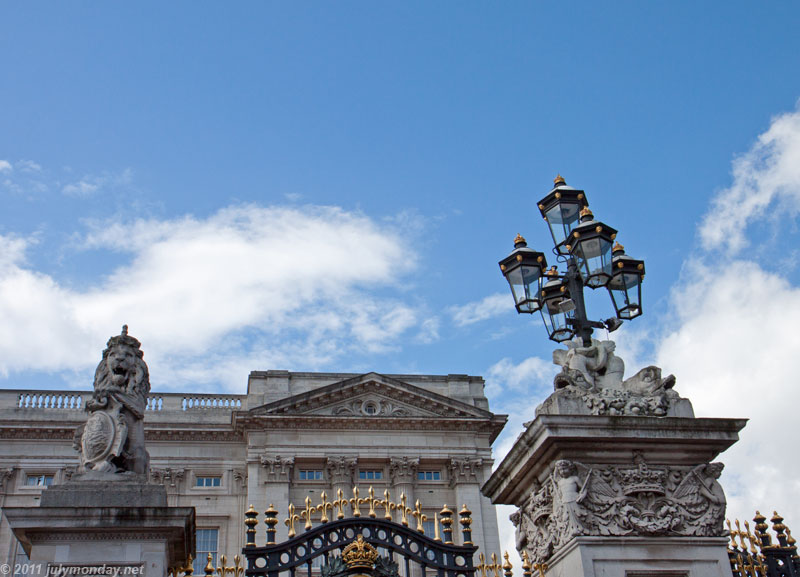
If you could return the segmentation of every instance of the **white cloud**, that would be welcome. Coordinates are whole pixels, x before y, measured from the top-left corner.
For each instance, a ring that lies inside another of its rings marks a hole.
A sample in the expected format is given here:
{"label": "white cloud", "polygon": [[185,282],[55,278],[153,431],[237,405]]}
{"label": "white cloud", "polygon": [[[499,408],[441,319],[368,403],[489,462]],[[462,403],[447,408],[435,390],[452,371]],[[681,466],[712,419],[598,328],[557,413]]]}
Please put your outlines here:
{"label": "white cloud", "polygon": [[34,173],[41,172],[42,168],[39,164],[33,161],[29,160],[22,160],[17,163],[17,167],[23,172],[30,173]]}
{"label": "white cloud", "polygon": [[399,285],[403,274],[414,268],[416,259],[398,233],[365,217],[333,207],[267,208],[252,205],[226,208],[206,219],[187,217],[168,221],[141,220],[130,223],[95,223],[80,245],[85,249],[111,249],[130,253],[130,262],[115,269],[108,277],[83,292],[67,288],[48,276],[29,269],[24,263],[25,241],[0,236],[0,241],[14,250],[0,250],[7,262],[0,272],[0,372],[27,370],[84,370],[93,366],[106,339],[125,322],[142,342],[154,382],[160,387],[221,382],[240,389],[253,367],[302,367],[310,369],[352,351],[382,352],[397,346],[398,337],[422,321],[418,310],[396,299],[369,296],[368,288]]}
{"label": "white cloud", "polygon": [[130,185],[132,178],[132,171],[129,167],[119,173],[105,172],[99,175],[87,175],[76,182],[66,184],[62,188],[62,193],[75,197],[86,197],[91,196],[100,190],[106,188],[113,188]]}
{"label": "white cloud", "polygon": [[497,293],[487,296],[479,301],[473,302],[460,306],[451,307],[450,310],[454,323],[458,326],[464,326],[476,323],[508,312],[510,306],[513,306],[513,299],[506,293]]}
{"label": "white cloud", "polygon": [[0,160],[0,173],[4,173],[11,172],[13,169],[11,163],[6,160]]}
{"label": "white cloud", "polygon": [[800,109],[774,118],[768,130],[758,137],[756,144],[746,153],[733,161],[733,184],[716,196],[700,228],[701,238],[708,248],[722,248],[734,253],[748,246],[747,225],[755,220],[765,218],[777,225],[788,218],[796,217],[800,212],[800,130]]}
{"label": "white cloud", "polygon": [[[658,364],[676,375],[681,393],[692,401],[698,416],[750,418],[738,443],[719,457],[727,465],[722,481],[729,500],[728,516],[751,520],[756,509],[766,513],[776,509],[791,522],[800,523],[800,462],[796,458],[797,413],[800,402],[797,367],[793,366],[800,350],[800,289],[789,281],[784,267],[779,274],[765,270],[755,261],[721,256],[717,253],[700,252],[686,263],[679,283],[674,288],[670,303],[675,326],[657,347]],[[717,195],[700,231],[707,248],[727,249],[730,256],[756,239],[747,226],[767,221],[787,232],[797,214],[800,197],[800,110],[776,117],[750,151],[733,161],[733,185]]]}

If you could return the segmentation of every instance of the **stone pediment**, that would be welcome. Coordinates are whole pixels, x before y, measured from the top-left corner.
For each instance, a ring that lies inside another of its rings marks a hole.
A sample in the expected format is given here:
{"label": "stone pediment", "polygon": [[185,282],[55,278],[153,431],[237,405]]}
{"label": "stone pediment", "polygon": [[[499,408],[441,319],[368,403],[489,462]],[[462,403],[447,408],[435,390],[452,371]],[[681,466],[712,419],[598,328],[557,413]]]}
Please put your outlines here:
{"label": "stone pediment", "polygon": [[493,414],[477,407],[377,373],[369,373],[364,375],[342,381],[254,408],[249,413],[253,415],[275,415],[377,418],[408,418],[421,417],[491,419]]}

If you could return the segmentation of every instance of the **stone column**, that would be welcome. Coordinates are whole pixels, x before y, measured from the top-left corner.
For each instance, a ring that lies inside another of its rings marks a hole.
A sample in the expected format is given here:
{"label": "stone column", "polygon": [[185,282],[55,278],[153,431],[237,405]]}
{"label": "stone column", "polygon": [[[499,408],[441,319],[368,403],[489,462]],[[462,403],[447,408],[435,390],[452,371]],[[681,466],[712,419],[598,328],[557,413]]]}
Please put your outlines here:
{"label": "stone column", "polygon": [[409,508],[414,508],[415,500],[415,493],[414,489],[417,481],[417,472],[419,464],[419,458],[403,457],[392,457],[390,460],[390,465],[389,469],[393,498],[399,502],[401,494],[405,494]]}
{"label": "stone column", "polygon": [[472,512],[472,541],[487,557],[494,553],[500,554],[499,550],[487,550],[483,530],[483,521],[480,485],[482,471],[483,459],[474,457],[459,457],[450,459],[449,466],[450,487],[453,488],[456,501],[452,507],[454,514],[454,534],[457,530],[458,536],[453,538],[456,543],[463,544],[463,537],[458,514],[464,505]]}
{"label": "stone column", "polygon": [[[283,519],[287,515],[289,503],[289,488],[291,483],[294,465],[294,457],[274,456],[265,454],[261,456],[262,474],[262,479],[265,485],[264,497],[265,507],[259,511],[259,519],[264,520],[264,511],[271,504],[279,513],[278,518]],[[276,526],[276,542],[280,542],[288,538],[288,528],[280,522]],[[259,526],[263,536],[261,541],[256,541],[259,545],[266,542],[266,528],[262,522]]]}
{"label": "stone column", "polygon": [[[246,469],[235,469],[228,471],[231,479],[230,487],[231,493],[237,497],[237,518],[241,524],[238,531],[235,531],[235,536],[231,550],[239,551],[244,546],[245,540],[245,526],[244,524],[245,514],[250,504],[246,502],[248,494],[248,475]],[[231,535],[228,535],[228,541],[231,542]],[[234,522],[233,527],[237,527]]]}
{"label": "stone column", "polygon": [[331,496],[335,498],[338,490],[341,489],[346,497],[352,496],[352,488],[356,485],[355,472],[357,464],[357,457],[345,456],[332,456],[327,458],[326,465],[326,475],[331,488]]}

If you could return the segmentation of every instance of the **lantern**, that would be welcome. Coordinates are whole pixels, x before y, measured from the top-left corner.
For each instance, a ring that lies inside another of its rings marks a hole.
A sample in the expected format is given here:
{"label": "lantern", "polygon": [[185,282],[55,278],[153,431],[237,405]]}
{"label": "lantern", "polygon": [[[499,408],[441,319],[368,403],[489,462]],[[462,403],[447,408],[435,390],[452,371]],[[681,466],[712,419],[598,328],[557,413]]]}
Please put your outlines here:
{"label": "lantern", "polygon": [[559,277],[555,265],[547,273],[547,280],[542,288],[541,300],[542,304],[541,312],[542,318],[551,340],[562,342],[570,339],[575,335],[570,321],[574,315],[575,306],[565,281]]}
{"label": "lantern", "polygon": [[595,221],[590,209],[586,207],[581,210],[581,224],[574,228],[565,246],[569,252],[575,259],[584,284],[594,289],[605,286],[612,277],[612,247],[617,231],[601,222]]}
{"label": "lantern", "polygon": [[612,263],[613,275],[607,286],[618,318],[625,320],[630,320],[642,314],[641,293],[641,285],[645,273],[644,262],[625,255],[623,246],[617,242],[613,249],[613,259]]}
{"label": "lantern", "polygon": [[584,191],[567,186],[563,178],[559,175],[554,181],[555,187],[537,204],[542,215],[548,224],[552,236],[554,240],[556,250],[559,254],[566,255],[569,251],[565,247],[566,242],[575,226],[579,223],[581,209],[588,206]]}
{"label": "lantern", "polygon": [[519,233],[514,241],[514,249],[509,256],[499,262],[500,269],[510,286],[518,313],[534,313],[541,308],[540,294],[541,290],[541,280],[547,265],[545,256],[541,253],[528,248],[525,240]]}

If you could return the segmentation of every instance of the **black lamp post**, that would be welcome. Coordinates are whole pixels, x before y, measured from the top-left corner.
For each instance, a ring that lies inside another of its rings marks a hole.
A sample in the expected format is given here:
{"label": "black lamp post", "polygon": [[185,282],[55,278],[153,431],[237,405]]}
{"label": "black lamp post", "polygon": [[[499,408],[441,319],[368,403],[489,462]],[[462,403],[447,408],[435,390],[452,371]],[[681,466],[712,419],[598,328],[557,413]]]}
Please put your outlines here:
{"label": "black lamp post", "polygon": [[[594,328],[605,328],[612,332],[621,326],[623,320],[630,320],[642,314],[641,295],[641,283],[644,276],[644,262],[627,256],[620,244],[612,247],[618,231],[601,222],[595,220],[583,191],[567,186],[560,174],[554,181],[554,188],[537,205],[548,225],[554,242],[553,250],[557,260],[565,265],[566,271],[560,274],[555,265],[546,272],[547,264],[543,254],[528,248],[524,239],[517,234],[514,251],[499,263],[503,274],[509,283],[518,313],[533,313],[540,311],[551,341],[562,342],[579,336],[585,346],[591,346],[591,336]],[[607,288],[617,315],[602,322],[587,319],[583,290],[586,285],[592,289]]]}

